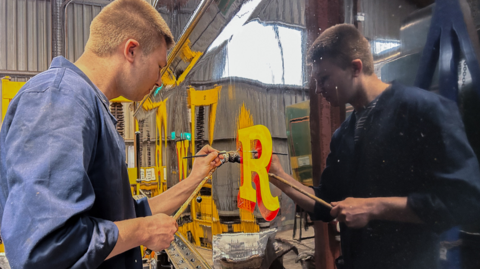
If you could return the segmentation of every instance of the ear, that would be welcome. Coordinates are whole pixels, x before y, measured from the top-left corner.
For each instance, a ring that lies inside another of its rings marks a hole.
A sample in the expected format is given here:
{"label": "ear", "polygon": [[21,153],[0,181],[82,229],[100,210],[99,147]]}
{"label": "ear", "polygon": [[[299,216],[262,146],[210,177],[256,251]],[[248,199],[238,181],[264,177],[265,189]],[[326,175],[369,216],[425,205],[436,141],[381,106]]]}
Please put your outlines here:
{"label": "ear", "polygon": [[360,75],[363,71],[363,64],[361,60],[360,59],[356,59],[351,62],[351,66],[353,71],[353,76],[356,77],[360,76]]}
{"label": "ear", "polygon": [[125,44],[123,52],[125,57],[129,62],[133,62],[134,60],[140,52],[139,42],[133,39],[128,39]]}

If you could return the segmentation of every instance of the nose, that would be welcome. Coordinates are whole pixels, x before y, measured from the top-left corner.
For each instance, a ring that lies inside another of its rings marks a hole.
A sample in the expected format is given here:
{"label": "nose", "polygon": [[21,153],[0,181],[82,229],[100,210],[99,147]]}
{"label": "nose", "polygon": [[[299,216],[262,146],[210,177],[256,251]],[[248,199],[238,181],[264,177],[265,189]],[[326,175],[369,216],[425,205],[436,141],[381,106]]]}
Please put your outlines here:
{"label": "nose", "polygon": [[159,72],[157,80],[155,84],[158,88],[159,87],[162,85],[162,77],[161,72]]}
{"label": "nose", "polygon": [[315,84],[315,94],[319,94],[320,93],[319,84],[318,86],[318,81],[315,79],[314,78]]}
{"label": "nose", "polygon": [[319,85],[318,81],[315,79],[315,94],[322,94],[323,85]]}

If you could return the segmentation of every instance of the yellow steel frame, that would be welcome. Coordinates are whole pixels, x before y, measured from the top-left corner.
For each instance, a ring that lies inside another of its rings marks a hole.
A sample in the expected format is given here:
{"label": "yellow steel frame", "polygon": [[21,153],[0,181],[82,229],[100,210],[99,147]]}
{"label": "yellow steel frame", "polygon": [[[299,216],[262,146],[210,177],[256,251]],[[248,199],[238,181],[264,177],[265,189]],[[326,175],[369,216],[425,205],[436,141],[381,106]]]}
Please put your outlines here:
{"label": "yellow steel frame", "polygon": [[[132,185],[137,185],[137,195],[139,191],[138,188],[144,190],[152,190],[152,197],[153,193],[158,194],[162,193],[167,190],[166,175],[164,171],[165,167],[163,164],[163,158],[161,140],[162,130],[164,135],[165,141],[165,148],[167,148],[167,131],[168,117],[166,105],[168,98],[160,102],[153,103],[150,99],[146,101],[143,106],[149,110],[157,108],[156,117],[156,122],[157,128],[156,132],[159,138],[159,139],[156,143],[155,159],[156,165],[155,163],[156,176],[157,190],[153,191],[151,183],[142,183],[138,184],[136,181],[136,168],[129,168],[129,180]],[[110,101],[112,102],[132,102],[132,101],[121,96]],[[138,131],[138,122],[139,121],[135,120],[135,130]],[[146,169],[142,167],[141,169]]]}
{"label": "yellow steel frame", "polygon": [[[168,64],[162,75],[162,82],[165,87],[173,86],[177,86],[181,84],[192,69],[204,53],[197,51],[192,51],[190,47],[190,42],[187,38],[180,51],[180,58],[185,62],[189,64],[182,74],[177,79],[175,76]],[[143,103],[142,107],[147,111],[152,109],[150,104],[145,105],[145,103],[150,102],[151,104],[150,95],[147,95],[141,103]]]}
{"label": "yellow steel frame", "polygon": [[163,165],[162,139],[162,126],[163,128],[163,133],[165,141],[164,142],[165,149],[167,149],[167,130],[168,118],[166,105],[168,98],[163,101],[158,103],[158,108],[156,113],[156,117],[157,133],[159,138],[156,143],[156,157],[155,155],[156,166],[158,170],[158,175],[160,176],[159,183],[159,193],[162,193],[167,190],[166,174],[164,170],[167,167]]}
{"label": "yellow steel frame", "polygon": [[187,140],[176,141],[177,163],[178,161],[178,171],[179,181],[181,181],[187,177],[188,175],[188,160],[184,158],[188,155],[189,141]]}
{"label": "yellow steel frame", "polygon": [[184,80],[196,63],[200,58],[203,54],[200,52],[195,52],[190,49],[190,40],[187,39],[187,40],[182,47],[182,51],[181,49],[180,54],[181,59],[185,62],[189,62],[189,63],[188,67],[187,67],[179,78],[177,78],[177,85],[180,85]]}
{"label": "yellow steel frame", "polygon": [[26,82],[18,82],[10,81],[10,77],[6,76],[8,77],[2,78],[1,84],[2,83],[2,92],[1,96],[2,100],[2,123],[5,117],[9,104],[14,97],[23,86]]}
{"label": "yellow steel frame", "polygon": [[[228,232],[228,225],[221,224],[217,208],[212,196],[207,196],[197,195],[203,199],[200,203],[193,199],[191,205],[191,214],[192,222],[183,225],[179,227],[179,231],[186,237],[189,230],[192,233],[194,244],[200,247],[212,248],[210,244],[206,245],[202,245],[199,238],[205,238],[207,234],[206,235],[202,226],[207,229],[211,229],[212,236]],[[238,224],[233,224],[232,227],[234,233],[242,232],[249,233],[259,232],[260,230],[253,215],[248,211],[240,209],[240,216],[241,222]],[[207,188],[212,188],[211,184],[208,183],[203,186]]]}
{"label": "yellow steel frame", "polygon": [[188,96],[187,103],[188,101],[188,106],[191,110],[191,131],[192,133],[191,138],[192,144],[191,150],[193,156],[195,153],[195,148],[193,145],[195,145],[195,108],[198,106],[210,106],[209,119],[209,142],[211,146],[213,142],[213,137],[215,124],[217,104],[222,86],[217,86],[212,89],[201,91],[196,91],[193,87],[189,88],[188,92]]}
{"label": "yellow steel frame", "polygon": [[115,98],[109,101],[112,102],[118,102],[127,103],[131,103],[132,101],[122,96]]}

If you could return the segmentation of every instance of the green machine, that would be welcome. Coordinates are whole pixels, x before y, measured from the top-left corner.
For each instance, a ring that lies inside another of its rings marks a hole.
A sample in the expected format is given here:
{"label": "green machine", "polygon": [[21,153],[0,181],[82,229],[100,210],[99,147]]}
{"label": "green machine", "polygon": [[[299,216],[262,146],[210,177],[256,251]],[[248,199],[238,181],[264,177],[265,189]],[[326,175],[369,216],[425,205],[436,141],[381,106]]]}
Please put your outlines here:
{"label": "green machine", "polygon": [[311,147],[310,124],[309,116],[310,112],[309,101],[294,104],[286,107],[286,128],[290,159],[293,175],[295,179],[305,185],[309,186],[313,186],[312,173],[312,156]]}

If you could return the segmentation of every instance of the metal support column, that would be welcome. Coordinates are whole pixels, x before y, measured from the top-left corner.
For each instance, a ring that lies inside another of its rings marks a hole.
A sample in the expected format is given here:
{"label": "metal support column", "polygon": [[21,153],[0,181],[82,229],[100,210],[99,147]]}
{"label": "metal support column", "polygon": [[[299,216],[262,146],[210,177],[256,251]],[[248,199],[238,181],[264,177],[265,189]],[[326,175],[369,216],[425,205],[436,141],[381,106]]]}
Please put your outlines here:
{"label": "metal support column", "polygon": [[[332,135],[336,128],[338,128],[345,117],[345,107],[333,107],[323,98],[319,95],[315,95],[315,81],[311,76],[309,80],[310,110],[310,123],[312,150],[313,183],[316,187],[319,183],[321,174],[326,165],[326,159],[329,153],[329,146]],[[322,32],[329,27],[344,21],[343,6],[343,0],[306,0],[306,13],[307,35],[308,40],[307,44],[308,48]],[[314,226],[315,230],[315,263],[317,268],[334,269],[335,258],[339,255],[339,244],[335,242],[334,234],[329,233],[328,224],[321,222],[316,222]]]}

